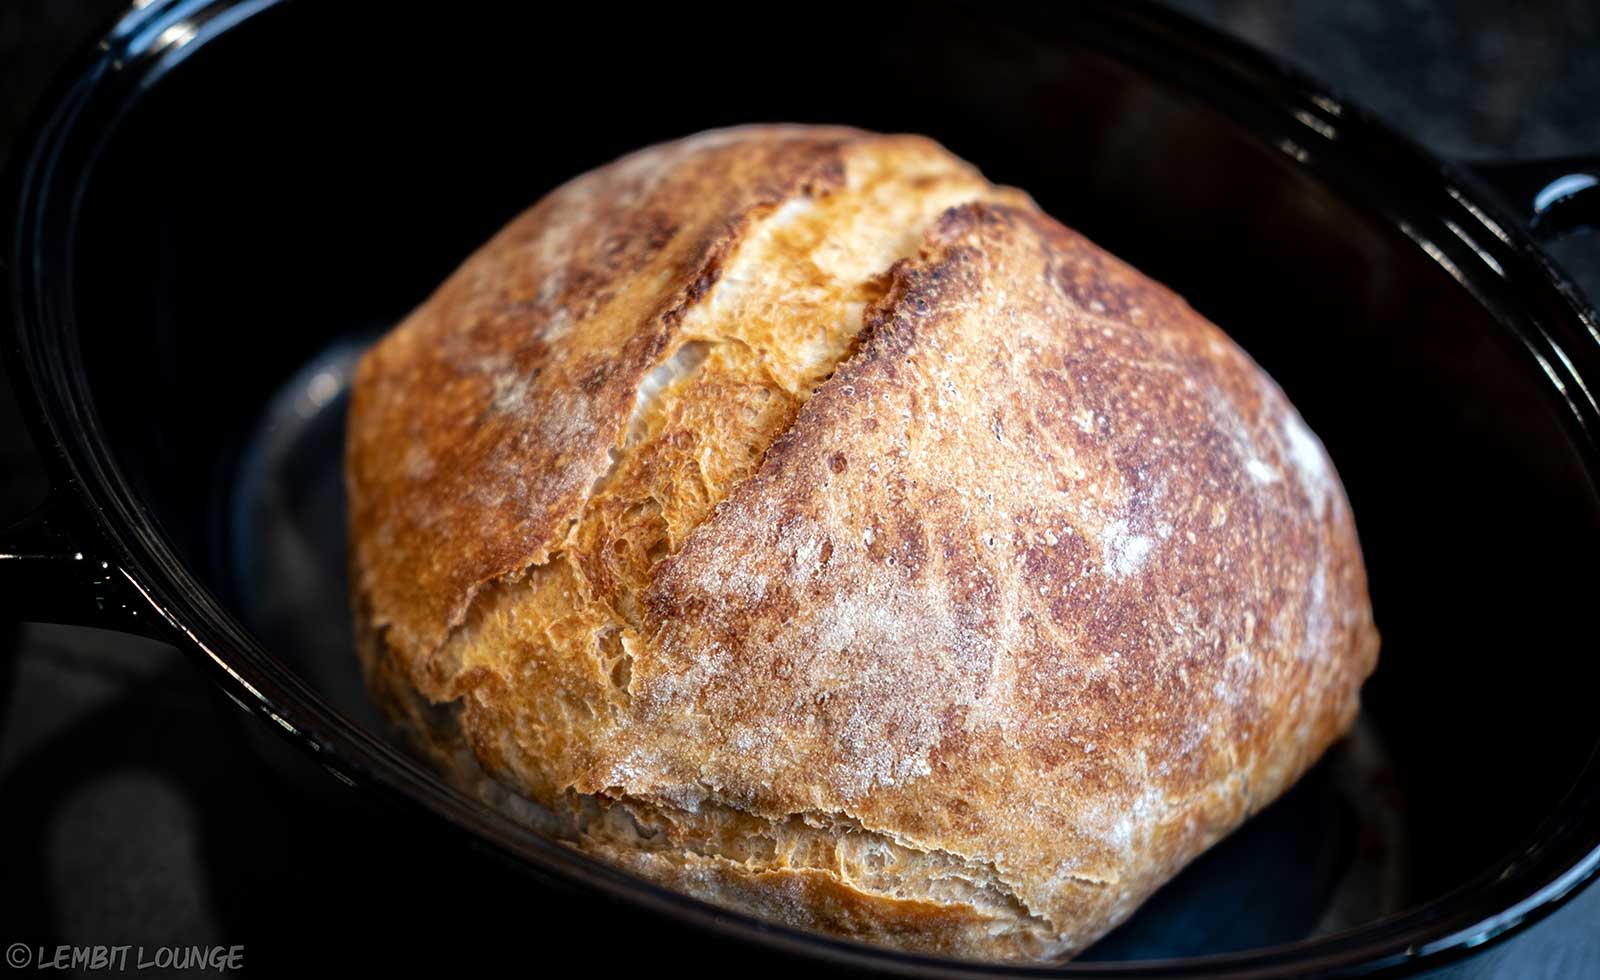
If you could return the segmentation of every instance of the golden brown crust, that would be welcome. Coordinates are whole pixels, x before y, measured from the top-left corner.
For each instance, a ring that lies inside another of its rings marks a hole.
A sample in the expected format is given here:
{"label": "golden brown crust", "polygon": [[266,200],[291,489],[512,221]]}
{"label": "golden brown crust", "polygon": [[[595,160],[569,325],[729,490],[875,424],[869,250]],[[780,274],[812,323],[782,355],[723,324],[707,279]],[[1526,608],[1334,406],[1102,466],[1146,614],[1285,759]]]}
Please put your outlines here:
{"label": "golden brown crust", "polygon": [[[791,128],[727,131],[653,149],[569,184],[512,225],[362,364],[351,419],[352,554],[364,663],[391,714],[449,757],[544,807],[576,846],[663,883],[800,926],[952,956],[1041,959],[1073,952],[1106,932],[1176,871],[1295,780],[1351,722],[1377,650],[1354,525],[1332,465],[1280,391],[1239,349],[1176,297],[922,139]],[[604,240],[639,214],[659,213],[661,226],[702,229],[603,275],[586,275],[594,249],[530,256],[518,241]],[[552,340],[550,308],[512,325],[483,297],[550,274],[588,284],[559,301],[589,311]],[[399,462],[415,444],[453,471],[416,477]],[[583,427],[547,421],[575,392],[588,392]],[[517,388],[518,412],[492,409],[496,385]],[[549,230],[586,199],[588,226]],[[591,364],[610,355],[602,383],[583,386]]]}
{"label": "golden brown crust", "polygon": [[349,469],[360,492],[351,497],[356,583],[392,642],[416,650],[437,647],[482,584],[546,560],[606,465],[606,457],[643,377],[670,341],[681,313],[716,282],[727,250],[755,215],[797,195],[821,194],[843,179],[839,150],[849,131],[770,129],[758,141],[723,133],[641,154],[577,178],[522,215],[464,263],[422,307],[364,358],[354,387]]}

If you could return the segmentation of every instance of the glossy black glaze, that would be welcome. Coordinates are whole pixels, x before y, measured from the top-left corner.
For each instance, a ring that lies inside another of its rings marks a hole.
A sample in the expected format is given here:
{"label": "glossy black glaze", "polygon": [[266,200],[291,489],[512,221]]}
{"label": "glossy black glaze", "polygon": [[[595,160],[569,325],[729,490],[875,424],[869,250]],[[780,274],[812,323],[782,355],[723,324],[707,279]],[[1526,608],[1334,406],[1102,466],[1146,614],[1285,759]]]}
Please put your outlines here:
{"label": "glossy black glaze", "polygon": [[[1109,2],[1053,11],[949,8],[914,17],[851,8],[852,32],[797,22],[753,45],[713,18],[683,25],[667,13],[633,15],[626,38],[608,33],[604,61],[582,39],[608,30],[603,11],[516,13],[458,6],[420,22],[323,4],[154,3],[131,16],[69,82],[14,175],[7,263],[17,383],[58,481],[51,542],[2,550],[0,586],[59,604],[35,613],[155,630],[183,642],[229,694],[347,780],[420,807],[516,861],[763,944],[859,964],[929,972],[994,972],[873,951],[760,926],[639,884],[539,839],[452,793],[342,709],[305,648],[267,646],[238,515],[248,443],[271,396],[337,338],[359,338],[404,313],[472,247],[554,183],[635,146],[714,125],[759,119],[835,121],[931,134],[1182,293],[1239,339],[1281,382],[1326,442],[1348,485],[1367,551],[1385,654],[1366,701],[1395,765],[1413,839],[1411,911],[1339,936],[1206,959],[1137,964],[1074,963],[1067,972],[1258,974],[1399,967],[1457,954],[1542,912],[1592,873],[1600,838],[1588,607],[1597,585],[1596,319],[1505,211],[1476,184],[1279,66],[1168,14]],[[104,602],[78,603],[58,580],[84,575]]]}
{"label": "glossy black glaze", "polygon": [[1585,157],[1481,164],[1472,168],[1478,178],[1491,186],[1509,203],[1521,210],[1530,229],[1542,240],[1550,240],[1572,231],[1600,227],[1600,160]]}

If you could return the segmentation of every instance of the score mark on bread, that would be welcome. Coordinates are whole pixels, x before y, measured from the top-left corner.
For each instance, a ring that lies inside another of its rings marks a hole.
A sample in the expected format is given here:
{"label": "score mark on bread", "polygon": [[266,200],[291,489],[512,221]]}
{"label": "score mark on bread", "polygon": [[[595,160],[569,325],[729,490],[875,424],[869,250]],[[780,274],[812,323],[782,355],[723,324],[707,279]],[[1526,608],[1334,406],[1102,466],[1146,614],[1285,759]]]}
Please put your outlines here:
{"label": "score mark on bread", "polygon": [[1049,959],[1076,952],[1117,923],[1172,874],[1288,786],[1350,725],[1377,647],[1350,509],[1321,447],[1275,385],[1220,332],[1172,295],[926,139],[820,127],[743,127],[649,148],[562,186],[503,230],[363,360],[353,393],[348,459],[358,646],[374,695],[453,776],[594,855],[690,894],[801,927],[965,958]]}

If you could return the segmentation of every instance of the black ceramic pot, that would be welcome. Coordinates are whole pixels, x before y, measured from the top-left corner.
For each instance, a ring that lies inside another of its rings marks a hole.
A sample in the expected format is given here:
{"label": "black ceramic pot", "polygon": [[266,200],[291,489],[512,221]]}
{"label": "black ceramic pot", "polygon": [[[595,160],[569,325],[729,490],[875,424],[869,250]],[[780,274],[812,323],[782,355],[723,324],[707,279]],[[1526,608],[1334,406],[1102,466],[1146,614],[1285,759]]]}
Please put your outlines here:
{"label": "black ceramic pot", "polygon": [[1600,721],[1592,609],[1600,588],[1600,322],[1535,242],[1596,217],[1593,160],[1468,169],[1437,160],[1328,91],[1249,49],[1156,8],[1109,2],[1035,8],[999,3],[920,10],[824,5],[777,24],[752,23],[748,13],[452,5],[419,14],[355,5],[264,0],[152,1],[133,8],[66,78],[15,159],[5,202],[6,362],[53,488],[36,518],[0,538],[0,589],[17,614],[147,633],[181,645],[225,693],[337,782],[416,820],[409,856],[424,863],[469,841],[520,869],[611,897],[611,933],[666,935],[686,922],[745,963],[833,963],[940,975],[1030,972],[906,956],[763,925],[635,881],[516,826],[451,790],[389,743],[359,690],[343,597],[342,398],[355,352],[424,297],[472,247],[559,181],[641,145],[718,125],[761,120],[823,121],[929,134],[1190,299],[1277,378],[1330,449],[1353,501],[1385,644],[1357,739],[1062,974],[1250,976],[1408,969],[1454,957],[1543,915],[1600,866]]}

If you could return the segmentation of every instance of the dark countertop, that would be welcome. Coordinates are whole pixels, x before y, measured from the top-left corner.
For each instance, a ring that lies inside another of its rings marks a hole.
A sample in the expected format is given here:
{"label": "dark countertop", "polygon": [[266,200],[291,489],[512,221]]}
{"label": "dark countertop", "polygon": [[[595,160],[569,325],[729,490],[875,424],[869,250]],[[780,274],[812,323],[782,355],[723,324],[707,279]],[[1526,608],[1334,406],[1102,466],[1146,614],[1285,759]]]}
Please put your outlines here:
{"label": "dark countertop", "polygon": [[[309,944],[343,937],[345,961],[361,963],[361,950],[395,936],[340,932],[339,911],[357,902],[402,934],[428,919],[411,911],[417,903],[470,903],[470,895],[415,896],[381,850],[363,849],[358,816],[335,808],[307,812],[222,722],[227,711],[185,659],[163,645],[90,630],[0,625],[0,945],[45,934],[78,943],[247,944],[247,960],[268,945],[301,943],[302,966],[327,965]],[[1176,7],[1280,55],[1444,155],[1466,160],[1600,153],[1600,6],[1586,0],[1545,0],[1510,6],[1479,0],[1300,0],[1175,0]],[[105,0],[13,0],[0,8],[0,140],[13,133],[56,65],[123,5]],[[1600,976],[1600,886],[1524,932],[1434,976],[1452,978]],[[1591,295],[1600,295],[1600,235],[1558,241],[1550,250]],[[0,438],[0,503],[26,493],[14,463],[20,447]],[[413,947],[451,946],[454,938],[444,932],[408,937]],[[475,965],[472,951],[494,945],[461,947],[460,965]]]}

